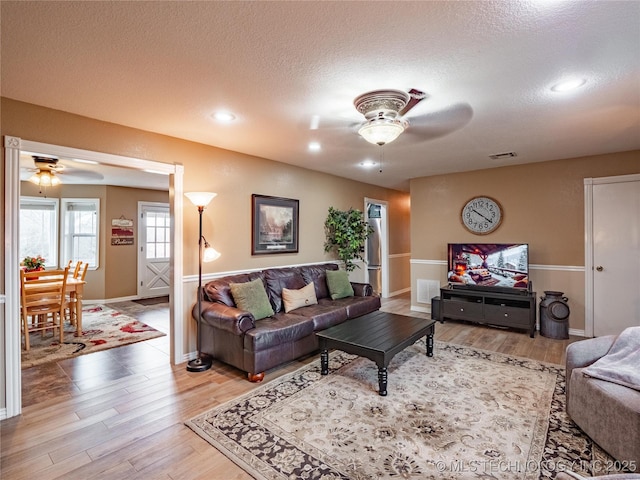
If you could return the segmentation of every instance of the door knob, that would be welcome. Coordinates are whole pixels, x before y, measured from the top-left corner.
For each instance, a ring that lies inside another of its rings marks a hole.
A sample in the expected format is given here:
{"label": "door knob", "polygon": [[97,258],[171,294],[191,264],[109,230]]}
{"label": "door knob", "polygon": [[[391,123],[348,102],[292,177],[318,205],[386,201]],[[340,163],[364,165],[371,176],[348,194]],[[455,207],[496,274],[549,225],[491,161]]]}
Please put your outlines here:
{"label": "door knob", "polygon": [[596,269],[599,272],[601,272],[605,269],[601,266],[597,266]]}

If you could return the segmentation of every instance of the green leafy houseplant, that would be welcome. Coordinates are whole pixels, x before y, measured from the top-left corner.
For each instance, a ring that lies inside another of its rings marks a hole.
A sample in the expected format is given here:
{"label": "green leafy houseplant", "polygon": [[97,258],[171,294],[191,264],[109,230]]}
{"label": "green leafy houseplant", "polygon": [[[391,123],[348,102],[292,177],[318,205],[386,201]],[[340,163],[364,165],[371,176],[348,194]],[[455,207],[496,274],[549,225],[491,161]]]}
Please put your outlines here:
{"label": "green leafy houseplant", "polygon": [[24,266],[29,270],[34,270],[43,269],[45,266],[45,260],[42,256],[38,255],[39,256],[33,257],[28,256],[23,259],[22,264]]}
{"label": "green leafy houseplant", "polygon": [[337,254],[338,258],[344,262],[346,271],[353,271],[357,266],[352,260],[357,259],[365,260],[363,257],[365,242],[373,230],[366,222],[361,211],[351,208],[346,211],[341,211],[330,207],[327,218],[325,222],[325,229],[326,241],[324,246],[325,252],[329,252],[333,251]]}

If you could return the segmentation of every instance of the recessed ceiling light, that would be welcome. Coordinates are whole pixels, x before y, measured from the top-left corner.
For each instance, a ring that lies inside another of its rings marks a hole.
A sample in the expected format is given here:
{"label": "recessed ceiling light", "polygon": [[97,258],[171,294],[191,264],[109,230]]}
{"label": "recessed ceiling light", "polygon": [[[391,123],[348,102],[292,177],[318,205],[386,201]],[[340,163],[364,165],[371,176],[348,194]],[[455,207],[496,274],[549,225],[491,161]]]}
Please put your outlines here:
{"label": "recessed ceiling light", "polygon": [[560,82],[551,87],[551,90],[555,92],[564,92],[568,91],[573,90],[582,86],[586,83],[586,79],[582,78],[575,78],[566,80]]}
{"label": "recessed ceiling light", "polygon": [[319,142],[310,142],[308,145],[308,150],[314,152],[320,151],[321,150],[321,146]]}
{"label": "recessed ceiling light", "polygon": [[221,122],[227,123],[232,122],[236,118],[234,114],[227,112],[221,111],[215,113],[214,116],[215,119]]}

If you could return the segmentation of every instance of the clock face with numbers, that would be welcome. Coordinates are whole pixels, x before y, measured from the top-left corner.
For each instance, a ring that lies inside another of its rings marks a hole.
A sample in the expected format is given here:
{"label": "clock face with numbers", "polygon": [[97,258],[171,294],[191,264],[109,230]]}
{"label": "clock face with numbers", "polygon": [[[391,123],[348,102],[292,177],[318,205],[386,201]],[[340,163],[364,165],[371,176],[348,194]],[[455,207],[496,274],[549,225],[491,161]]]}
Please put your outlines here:
{"label": "clock face with numbers", "polygon": [[473,198],[466,203],[461,212],[461,219],[464,226],[472,233],[481,235],[490,233],[496,229],[500,224],[502,220],[502,210],[500,204],[495,200],[489,197],[483,196]]}

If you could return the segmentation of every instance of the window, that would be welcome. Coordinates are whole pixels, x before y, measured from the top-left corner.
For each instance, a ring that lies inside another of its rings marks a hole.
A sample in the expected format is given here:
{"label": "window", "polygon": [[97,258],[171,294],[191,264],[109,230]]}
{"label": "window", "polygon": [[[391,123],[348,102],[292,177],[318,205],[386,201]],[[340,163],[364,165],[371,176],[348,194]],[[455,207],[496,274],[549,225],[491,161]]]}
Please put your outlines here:
{"label": "window", "polygon": [[46,259],[46,267],[58,267],[58,199],[34,197],[20,197],[19,224],[20,228],[19,241],[19,249],[20,261],[27,256],[36,256],[40,255]]}
{"label": "window", "polygon": [[99,199],[62,199],[62,208],[63,222],[62,259],[64,264],[70,260],[88,263],[90,268],[94,269],[98,267],[99,239],[98,235],[99,221]]}
{"label": "window", "polygon": [[146,259],[162,259],[169,258],[170,254],[170,215],[168,211],[157,211],[149,210],[145,212],[146,218]]}

